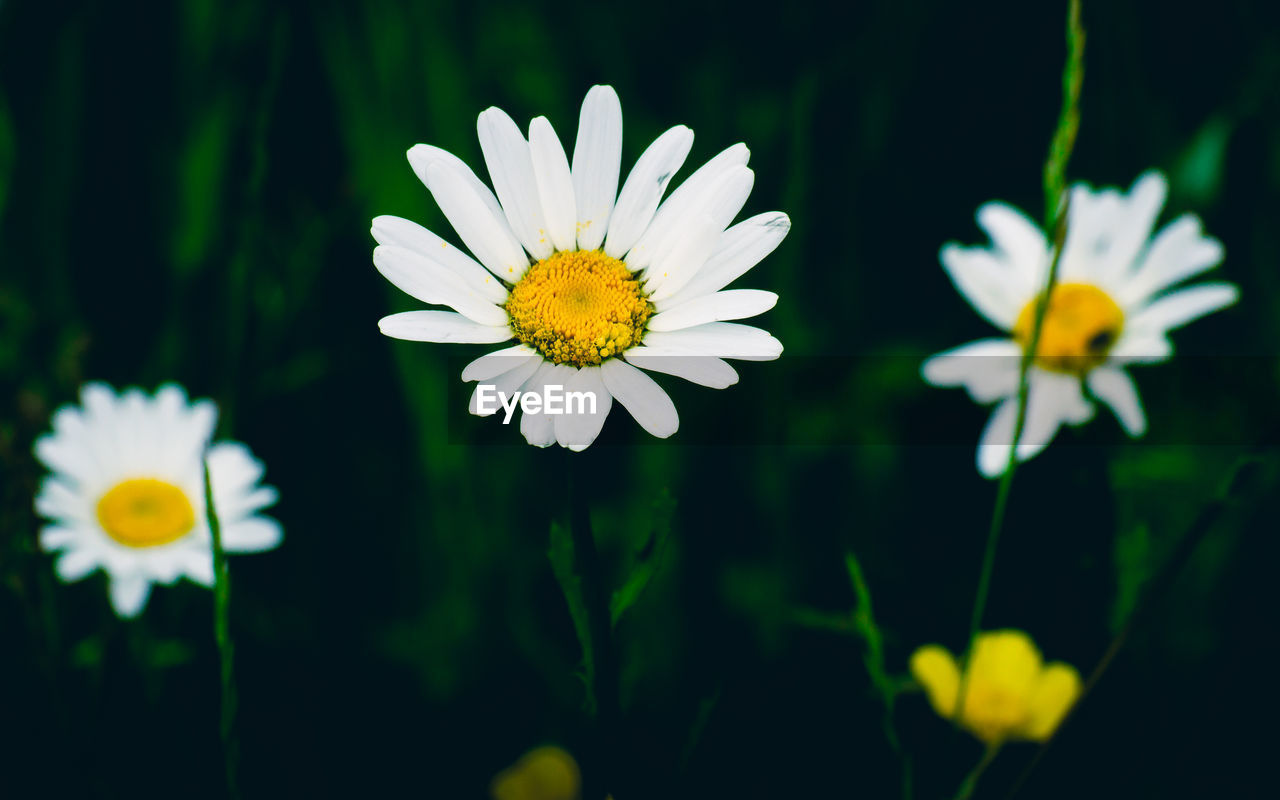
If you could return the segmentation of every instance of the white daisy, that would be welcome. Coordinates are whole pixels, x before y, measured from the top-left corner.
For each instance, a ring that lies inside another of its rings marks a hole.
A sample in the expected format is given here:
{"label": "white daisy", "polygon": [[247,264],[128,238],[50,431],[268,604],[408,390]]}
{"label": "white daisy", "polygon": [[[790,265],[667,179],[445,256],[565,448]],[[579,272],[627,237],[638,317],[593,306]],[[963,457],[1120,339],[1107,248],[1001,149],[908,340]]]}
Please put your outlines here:
{"label": "white daisy", "polygon": [[[763,329],[726,321],[758,316],[776,303],[775,293],[745,289],[722,290],[775,249],[790,229],[789,219],[779,211],[761,214],[728,227],[745,203],[754,181],[745,144],[730,146],[693,173],[662,203],[666,188],[690,151],[694,132],[681,125],[666,131],[644,151],[619,191],[622,121],[619,98],[610,86],[594,86],[582,105],[572,164],[547,118],[533,119],[526,138],[508,115],[494,107],[478,115],[479,140],[496,195],[457,156],[422,143],[408,150],[409,161],[473,257],[409,220],[384,215],[373,220],[374,264],[397,287],[421,301],[454,309],[414,311],[387,316],[378,325],[385,335],[406,340],[492,344],[514,339],[517,343],[468,364],[461,377],[505,394],[539,392],[549,384],[597,396],[595,413],[562,414],[524,413],[519,428],[529,443],[544,447],[554,443],[579,451],[593,443],[615,399],[653,436],[668,437],[678,429],[678,414],[668,394],[637,366],[719,389],[737,383],[737,373],[722,359],[771,360],[782,354],[782,344]],[[479,384],[470,404],[472,413],[495,413],[478,402]]]}
{"label": "white daisy", "polygon": [[277,547],[283,535],[277,521],[256,513],[277,501],[276,489],[258,485],[265,468],[241,443],[224,442],[209,446],[217,415],[216,406],[208,399],[189,403],[182,387],[163,385],[152,399],[136,388],[117,395],[105,384],[91,383],[82,387],[81,406],[65,406],[52,419],[53,432],[38,438],[35,455],[53,474],[45,477],[35,501],[36,512],[51,521],[39,534],[42,549],[59,553],[55,571],[64,582],[77,581],[100,567],[109,574],[111,603],[121,617],[135,617],[145,605],[153,582],[172,584],[183,575],[206,587],[214,583],[211,537],[206,517],[202,457],[207,453],[210,481],[226,552],[257,552]]}
{"label": "white daisy", "polygon": [[[1059,270],[1029,378],[1027,413],[1017,456],[1021,462],[1044,450],[1062,424],[1080,425],[1094,416],[1093,398],[1108,405],[1131,437],[1142,436],[1147,422],[1134,382],[1124,368],[1131,364],[1161,362],[1173,353],[1168,332],[1237,301],[1238,288],[1222,281],[1175,289],[1181,283],[1217,265],[1224,257],[1220,242],[1202,234],[1198,218],[1184,214],[1152,236],[1153,225],[1165,201],[1167,186],[1164,176],[1152,170],[1139,178],[1127,194],[1114,189],[1094,191],[1084,185],[1073,186],[1067,230]],[[1047,280],[1052,245],[1038,227],[1014,208],[998,202],[980,207],[976,220],[992,239],[991,247],[944,246],[939,257],[956,287],[979,313],[1008,336],[978,340],[930,358],[922,367],[925,380],[937,386],[964,386],[976,402],[996,405],[981,438],[977,456],[978,469],[988,478],[1002,474],[1008,462],[1017,413],[1019,361],[1031,334],[1036,298]]]}

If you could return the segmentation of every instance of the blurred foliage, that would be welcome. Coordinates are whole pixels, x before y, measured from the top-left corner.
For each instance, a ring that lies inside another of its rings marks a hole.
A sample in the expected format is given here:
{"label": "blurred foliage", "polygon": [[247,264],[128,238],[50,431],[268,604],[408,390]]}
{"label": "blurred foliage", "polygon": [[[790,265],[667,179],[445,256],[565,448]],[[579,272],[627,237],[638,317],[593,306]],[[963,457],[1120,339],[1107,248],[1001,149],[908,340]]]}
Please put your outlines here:
{"label": "blurred foliage", "polygon": [[[484,173],[473,120],[491,104],[522,120],[545,113],[568,145],[585,89],[608,81],[623,98],[625,165],[664,128],[684,122],[698,133],[686,170],[738,140],[749,145],[757,183],[743,215],[782,208],[795,222],[789,238],[748,280],[782,298],[762,321],[788,348],[777,363],[740,365],[741,383],[721,393],[664,379],[682,417],[677,436],[652,442],[622,413],[610,415],[584,490],[612,605],[620,700],[618,798],[898,795],[901,776],[869,669],[893,681],[920,642],[962,650],[994,487],[976,475],[972,454],[986,411],[918,380],[922,357],[989,332],[952,288],[936,259],[944,241],[980,242],[973,210],[997,197],[1037,213],[1043,152],[1059,109],[1063,3],[916,1],[772,8],[691,3],[578,7],[504,0],[448,4],[207,0],[183,3],[5,0],[0,9],[0,628],[11,644],[0,664],[0,769],[13,796],[217,796],[218,666],[209,592],[188,584],[157,590],[143,619],[125,625],[110,615],[101,576],[63,587],[35,545],[33,440],[87,377],[150,387],[171,378],[220,403],[224,433],[250,443],[280,490],[286,544],[273,553],[230,561],[245,795],[374,796],[412,792],[480,798],[493,777],[539,743],[555,742],[579,758],[590,785],[597,741],[582,702],[580,640],[547,552],[550,525],[569,518],[564,455],[525,447],[514,430],[466,417],[458,373],[482,348],[419,345],[380,337],[377,319],[415,306],[372,269],[369,220],[399,214],[453,238],[404,156],[419,141],[448,148]],[[1192,211],[1227,248],[1220,276],[1243,287],[1239,306],[1174,334],[1181,360],[1135,370],[1152,432],[1133,445],[1104,412],[1019,471],[997,562],[986,626],[1024,628],[1055,658],[1091,665],[1234,462],[1274,429],[1280,331],[1280,9],[1242,0],[1188,16],[1157,2],[1084,2],[1089,42],[1079,137],[1067,179],[1122,186],[1151,166],[1169,171],[1172,200],[1161,221]],[[1238,736],[1278,707],[1275,691],[1255,678],[1270,656],[1269,585],[1280,499],[1264,492],[1227,513],[1027,785],[1026,796],[1255,796],[1269,778],[1269,737]],[[892,714],[923,798],[950,793],[981,753],[912,695],[901,695]],[[997,797],[1032,756],[1011,746],[983,779]],[[875,601],[852,595],[844,553],[854,552]],[[797,607],[859,638],[797,624]]]}

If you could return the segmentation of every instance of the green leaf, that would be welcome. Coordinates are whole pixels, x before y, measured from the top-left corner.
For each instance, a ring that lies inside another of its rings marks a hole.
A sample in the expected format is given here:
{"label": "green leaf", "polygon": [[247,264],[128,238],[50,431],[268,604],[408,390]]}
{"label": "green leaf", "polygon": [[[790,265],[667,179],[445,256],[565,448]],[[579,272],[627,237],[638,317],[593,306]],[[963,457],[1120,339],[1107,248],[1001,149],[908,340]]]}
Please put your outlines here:
{"label": "green leaf", "polygon": [[852,614],[854,629],[865,643],[864,664],[874,685],[888,707],[892,706],[900,681],[889,676],[885,667],[883,642],[884,638],[874,618],[870,593],[859,562],[853,552],[849,550],[844,558],[856,601]]}
{"label": "green leaf", "polygon": [[1217,197],[1221,187],[1225,165],[1226,151],[1233,131],[1231,123],[1224,117],[1220,115],[1210,118],[1200,129],[1180,156],[1173,169],[1173,182],[1187,202],[1196,206],[1210,205]]}
{"label": "green leaf", "polygon": [[172,231],[172,262],[181,273],[194,273],[207,257],[216,238],[224,233],[225,226],[221,217],[222,202],[228,179],[228,167],[234,123],[231,103],[225,97],[221,102],[211,103],[209,109],[198,119],[183,146],[178,169],[176,215]]}
{"label": "green leaf", "polygon": [[595,680],[595,656],[588,611],[583,588],[583,581],[577,570],[571,533],[567,527],[553,521],[550,530],[550,541],[548,556],[555,576],[565,597],[582,650],[583,658],[583,681],[586,687],[588,712],[594,716],[597,706],[594,690]]}
{"label": "green leaf", "polygon": [[616,627],[623,614],[634,605],[657,571],[671,535],[675,504],[668,491],[664,490],[654,502],[652,517],[653,522],[650,534],[644,546],[637,554],[621,587],[612,594],[610,605],[611,626]]}

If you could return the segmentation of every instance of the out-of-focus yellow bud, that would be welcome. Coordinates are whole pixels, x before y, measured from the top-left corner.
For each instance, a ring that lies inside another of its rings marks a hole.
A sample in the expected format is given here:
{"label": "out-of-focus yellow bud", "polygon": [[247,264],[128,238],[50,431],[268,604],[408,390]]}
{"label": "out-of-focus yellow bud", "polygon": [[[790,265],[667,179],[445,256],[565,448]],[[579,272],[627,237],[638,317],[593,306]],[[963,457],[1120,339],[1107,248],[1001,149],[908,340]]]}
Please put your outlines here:
{"label": "out-of-focus yellow bud", "polygon": [[543,746],[530,751],[494,778],[490,789],[493,800],[578,800],[581,786],[580,772],[577,763],[569,753],[559,747]]}

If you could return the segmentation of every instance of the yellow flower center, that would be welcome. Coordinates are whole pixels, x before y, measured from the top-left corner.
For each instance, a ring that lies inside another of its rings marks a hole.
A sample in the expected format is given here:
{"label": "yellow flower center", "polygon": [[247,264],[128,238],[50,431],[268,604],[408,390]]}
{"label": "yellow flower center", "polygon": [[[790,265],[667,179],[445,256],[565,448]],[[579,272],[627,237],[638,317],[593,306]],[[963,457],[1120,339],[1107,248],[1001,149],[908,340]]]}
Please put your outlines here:
{"label": "yellow flower center", "polygon": [[[1050,297],[1035,355],[1037,365],[1051,371],[1073,374],[1083,374],[1105,362],[1108,353],[1120,336],[1124,320],[1123,311],[1110,296],[1095,286],[1081,283],[1063,283],[1055,286]],[[1031,300],[1018,315],[1013,331],[1014,339],[1025,349],[1029,346],[1038,300]]]}
{"label": "yellow flower center", "polygon": [[510,317],[510,324],[518,340],[534,348],[552,363],[579,366],[594,365],[639,343],[653,308],[642,291],[639,281],[623,262],[598,251],[569,251],[557,253],[532,265],[512,289],[504,306]]}
{"label": "yellow flower center", "polygon": [[195,526],[195,515],[193,507],[183,490],[169,483],[153,479],[131,479],[119,483],[103,495],[97,505],[97,516],[102,527],[111,538],[124,545],[137,548],[157,546],[173,542],[185,535]]}

